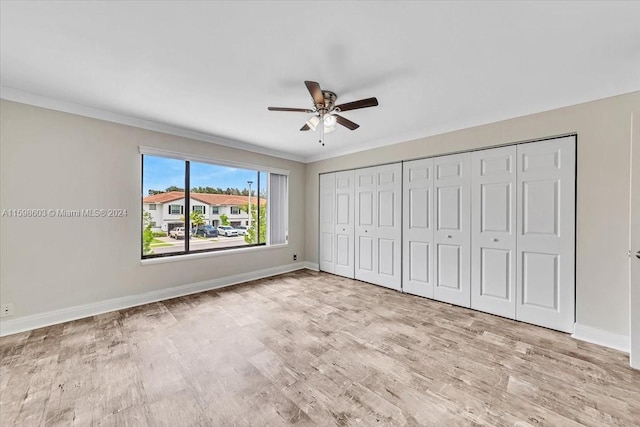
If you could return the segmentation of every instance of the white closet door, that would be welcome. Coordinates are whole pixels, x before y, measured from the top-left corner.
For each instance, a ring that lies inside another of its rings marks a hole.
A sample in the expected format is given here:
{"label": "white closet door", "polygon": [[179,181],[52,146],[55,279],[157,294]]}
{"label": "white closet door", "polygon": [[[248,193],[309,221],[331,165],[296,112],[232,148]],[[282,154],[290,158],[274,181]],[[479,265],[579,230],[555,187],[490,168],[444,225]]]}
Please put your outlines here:
{"label": "white closet door", "polygon": [[402,165],[399,163],[376,167],[377,186],[376,191],[377,199],[375,203],[377,207],[376,221],[377,225],[376,233],[377,273],[378,280],[374,283],[401,291],[401,244],[402,232],[401,221]]}
{"label": "white closet door", "polygon": [[518,190],[518,242],[516,319],[567,332],[573,331],[575,306],[574,259],[575,229],[575,136],[517,146]]}
{"label": "white closet door", "polygon": [[335,173],[320,174],[320,209],[319,218],[320,226],[319,249],[320,255],[319,264],[320,270],[325,272],[334,273],[335,269],[335,221],[334,212],[335,190]]}
{"label": "white closet door", "polygon": [[432,298],[434,293],[433,278],[434,237],[433,216],[433,158],[404,162],[403,167],[403,262],[402,287],[405,292],[425,297]]}
{"label": "white closet door", "polygon": [[471,227],[472,231],[471,274],[471,308],[510,318],[515,318],[516,302],[516,152],[516,146],[478,151],[471,153]]}
{"label": "white closet door", "polygon": [[352,170],[350,171],[339,172],[335,174],[335,269],[334,273],[340,275],[354,279],[354,255],[355,251],[354,244],[354,181],[355,172]]}
{"label": "white closet door", "polygon": [[377,260],[378,256],[377,251],[376,230],[377,218],[376,167],[361,169],[355,171],[355,265],[355,278],[361,280],[372,283],[377,283]]}
{"label": "white closet door", "polygon": [[401,290],[401,209],[402,167],[400,163],[357,170],[355,174],[355,278],[361,280],[398,290]]}
{"label": "white closet door", "polygon": [[470,179],[470,152],[434,158],[434,188],[435,230],[434,235],[435,253],[434,299],[470,308],[470,199],[469,195]]}

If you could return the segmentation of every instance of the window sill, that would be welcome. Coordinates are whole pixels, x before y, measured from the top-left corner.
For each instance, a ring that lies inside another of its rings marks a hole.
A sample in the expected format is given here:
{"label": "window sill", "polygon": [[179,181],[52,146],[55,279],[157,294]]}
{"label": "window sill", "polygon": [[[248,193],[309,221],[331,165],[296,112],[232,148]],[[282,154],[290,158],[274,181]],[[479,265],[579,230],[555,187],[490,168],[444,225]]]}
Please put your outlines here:
{"label": "window sill", "polygon": [[261,251],[284,248],[288,246],[288,242],[283,244],[279,244],[266,246],[257,246],[245,248],[242,247],[238,248],[219,251],[203,252],[179,255],[154,258],[141,259],[140,262],[141,266],[174,262],[194,260],[196,259],[216,257],[239,254]]}

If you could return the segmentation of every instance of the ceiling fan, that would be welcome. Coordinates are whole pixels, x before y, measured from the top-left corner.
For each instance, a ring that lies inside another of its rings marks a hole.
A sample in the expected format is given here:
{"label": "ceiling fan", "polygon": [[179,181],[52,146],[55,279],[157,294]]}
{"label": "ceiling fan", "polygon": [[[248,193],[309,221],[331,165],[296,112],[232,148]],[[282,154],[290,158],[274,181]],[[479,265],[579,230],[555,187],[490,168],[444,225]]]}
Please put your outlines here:
{"label": "ceiling fan", "polygon": [[379,104],[375,97],[360,100],[338,105],[334,105],[337,99],[337,95],[331,91],[321,89],[319,83],[311,81],[304,81],[305,84],[313,100],[313,109],[277,107],[268,107],[269,111],[301,112],[314,114],[299,131],[316,130],[317,126],[322,123],[320,127],[321,134],[319,142],[324,146],[324,133],[328,133],[335,130],[335,124],[337,123],[351,130],[357,129],[359,125],[338,114],[346,111],[376,106]]}

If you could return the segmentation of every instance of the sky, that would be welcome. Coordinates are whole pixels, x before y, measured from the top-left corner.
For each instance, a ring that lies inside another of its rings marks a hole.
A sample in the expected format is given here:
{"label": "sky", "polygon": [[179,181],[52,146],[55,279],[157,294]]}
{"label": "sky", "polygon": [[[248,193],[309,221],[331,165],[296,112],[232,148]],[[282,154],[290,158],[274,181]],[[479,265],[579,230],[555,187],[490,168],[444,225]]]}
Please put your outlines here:
{"label": "sky", "polygon": [[[255,191],[257,187],[258,175],[257,171],[194,162],[190,162],[191,174],[190,187],[219,187],[223,189],[229,188],[248,189],[248,181],[254,181],[251,188]],[[163,191],[170,186],[184,188],[185,162],[181,160],[172,159],[148,155],[144,155],[143,172],[143,196],[147,196],[150,189]],[[262,173],[260,177],[261,187],[266,188],[266,174]]]}

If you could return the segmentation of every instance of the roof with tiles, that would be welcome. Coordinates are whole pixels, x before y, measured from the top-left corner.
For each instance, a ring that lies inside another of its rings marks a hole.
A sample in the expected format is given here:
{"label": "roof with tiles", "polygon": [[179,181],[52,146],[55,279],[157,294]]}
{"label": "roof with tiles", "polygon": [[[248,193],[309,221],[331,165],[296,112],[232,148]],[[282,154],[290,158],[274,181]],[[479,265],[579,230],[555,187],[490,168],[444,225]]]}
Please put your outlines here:
{"label": "roof with tiles", "polygon": [[[210,205],[240,206],[246,204],[249,196],[220,194],[198,193],[190,193],[191,198]],[[185,197],[185,193],[178,191],[170,191],[172,192],[161,193],[149,196],[143,198],[143,203],[153,203],[162,204],[181,199]],[[253,204],[257,203],[257,197],[251,197],[251,203]],[[261,198],[259,203],[265,204],[267,199]]]}

